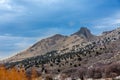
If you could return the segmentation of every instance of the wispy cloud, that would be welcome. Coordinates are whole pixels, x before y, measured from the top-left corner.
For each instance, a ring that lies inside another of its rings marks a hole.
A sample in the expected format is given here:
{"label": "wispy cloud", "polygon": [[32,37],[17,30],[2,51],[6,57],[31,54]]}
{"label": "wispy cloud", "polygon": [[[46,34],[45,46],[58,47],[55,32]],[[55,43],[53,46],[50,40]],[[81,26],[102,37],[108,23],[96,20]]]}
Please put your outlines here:
{"label": "wispy cloud", "polygon": [[[55,4],[65,1],[66,0],[30,0],[33,2],[36,4],[48,5]],[[29,0],[28,0],[28,1],[29,1]]]}
{"label": "wispy cloud", "polygon": [[120,14],[119,16],[120,12],[120,11],[116,11],[118,12],[115,12],[111,15],[101,18],[91,21],[91,25],[93,33],[97,35],[101,34],[103,31],[107,31],[112,30],[116,28],[120,27]]}
{"label": "wispy cloud", "polygon": [[26,13],[23,11],[25,11],[25,7],[21,5],[16,5],[18,4],[14,3],[14,0],[0,0],[0,24],[7,23],[5,22],[10,22],[17,19],[18,17],[24,14]]}
{"label": "wispy cloud", "polygon": [[0,50],[0,56],[2,56],[2,58],[8,57],[19,52],[20,51],[21,51],[31,46],[37,39],[38,38],[32,38],[22,37],[18,37],[7,35],[3,36],[0,36],[0,45],[1,43]]}
{"label": "wispy cloud", "polygon": [[0,10],[12,10],[12,5],[10,4],[10,0],[0,0]]}
{"label": "wispy cloud", "polygon": [[96,25],[94,27],[99,29],[103,29],[108,28],[108,29],[113,28],[120,27],[120,12],[116,12],[116,13],[108,17],[103,18],[99,20],[97,20],[94,22],[92,23]]}

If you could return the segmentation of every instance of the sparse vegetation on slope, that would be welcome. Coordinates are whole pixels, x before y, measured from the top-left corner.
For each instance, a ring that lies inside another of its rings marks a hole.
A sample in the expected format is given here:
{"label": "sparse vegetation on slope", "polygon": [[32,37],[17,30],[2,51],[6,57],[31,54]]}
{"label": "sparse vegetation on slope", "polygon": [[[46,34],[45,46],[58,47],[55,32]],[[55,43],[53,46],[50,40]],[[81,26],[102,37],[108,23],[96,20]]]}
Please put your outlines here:
{"label": "sparse vegetation on slope", "polygon": [[[116,30],[110,31],[110,32],[97,37],[92,39],[87,42],[84,42],[73,45],[70,47],[65,48],[58,50],[53,50],[43,55],[35,56],[36,57],[27,58],[23,60],[15,62],[9,62],[5,64],[6,68],[16,67],[17,68],[23,67],[26,71],[28,73],[32,72],[31,71],[35,72],[31,69],[35,68],[37,72],[38,73],[33,73],[38,75],[35,76],[38,77],[40,73],[42,77],[47,79],[51,79],[54,78],[59,75],[63,78],[63,77],[70,78],[68,77],[75,79],[79,78],[83,80],[85,78],[92,78],[96,79],[103,78],[113,78],[120,75],[120,45],[119,47],[120,41],[120,33],[119,35],[120,29],[118,29]],[[77,36],[71,36],[75,38]],[[35,75],[31,76],[34,77],[34,76]],[[58,80],[60,78],[59,76]]]}

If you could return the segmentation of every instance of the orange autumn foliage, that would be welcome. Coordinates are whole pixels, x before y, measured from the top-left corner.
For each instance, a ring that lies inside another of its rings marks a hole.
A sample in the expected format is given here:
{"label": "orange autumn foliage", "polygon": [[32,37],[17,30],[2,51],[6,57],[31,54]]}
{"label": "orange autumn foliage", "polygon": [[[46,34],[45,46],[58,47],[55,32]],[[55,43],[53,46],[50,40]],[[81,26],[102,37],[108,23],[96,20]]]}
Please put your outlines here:
{"label": "orange autumn foliage", "polygon": [[0,66],[0,80],[28,80],[25,72],[24,69],[18,70],[14,68],[6,70],[7,69],[3,66]]}
{"label": "orange autumn foliage", "polygon": [[26,76],[26,73],[24,69],[17,70],[16,68],[8,69],[7,70],[4,66],[0,66],[0,80],[36,80],[34,79],[38,77],[36,72],[35,71],[34,69],[33,72],[31,76],[31,79]]}

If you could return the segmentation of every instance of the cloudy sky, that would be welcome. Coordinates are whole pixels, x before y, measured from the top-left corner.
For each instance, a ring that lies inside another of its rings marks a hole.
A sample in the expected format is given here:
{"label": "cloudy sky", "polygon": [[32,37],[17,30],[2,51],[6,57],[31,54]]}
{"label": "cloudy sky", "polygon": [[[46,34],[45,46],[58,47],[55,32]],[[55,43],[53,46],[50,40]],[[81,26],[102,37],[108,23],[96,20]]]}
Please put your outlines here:
{"label": "cloudy sky", "polygon": [[92,32],[93,33],[97,35],[101,33],[102,31],[114,29],[120,26],[120,0],[0,0],[0,59],[2,59],[8,57],[17,53],[27,48],[28,47],[41,39],[52,35],[58,33],[66,35],[69,35],[74,32],[78,30],[79,30],[80,27],[84,26],[89,28]]}

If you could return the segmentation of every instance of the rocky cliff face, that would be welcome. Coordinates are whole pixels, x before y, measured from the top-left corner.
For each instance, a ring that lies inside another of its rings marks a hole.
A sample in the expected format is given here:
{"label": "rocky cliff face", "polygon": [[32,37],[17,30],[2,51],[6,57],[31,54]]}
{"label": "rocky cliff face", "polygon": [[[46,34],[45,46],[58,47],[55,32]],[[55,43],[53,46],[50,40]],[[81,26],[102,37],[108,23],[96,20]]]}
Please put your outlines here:
{"label": "rocky cliff face", "polygon": [[91,32],[90,30],[85,27],[81,27],[81,29],[77,32],[71,35],[76,35],[81,36],[88,40],[92,39],[94,36]]}

